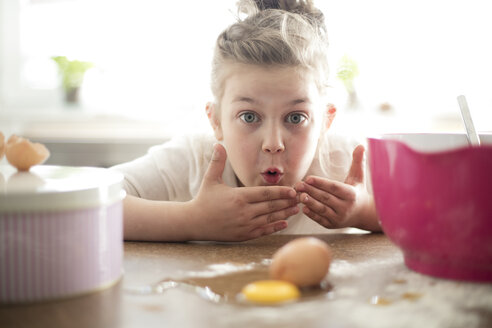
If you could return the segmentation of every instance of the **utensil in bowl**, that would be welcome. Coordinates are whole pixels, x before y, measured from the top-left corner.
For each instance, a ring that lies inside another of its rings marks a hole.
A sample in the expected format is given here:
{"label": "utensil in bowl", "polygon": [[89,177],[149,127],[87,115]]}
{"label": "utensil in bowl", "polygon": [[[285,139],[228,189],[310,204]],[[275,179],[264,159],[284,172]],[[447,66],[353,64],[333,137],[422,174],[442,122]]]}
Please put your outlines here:
{"label": "utensil in bowl", "polygon": [[368,158],[375,203],[384,233],[402,250],[406,266],[418,272],[438,277],[472,281],[492,281],[492,135],[481,134],[482,147],[468,147],[466,135],[462,134],[410,134],[389,134],[368,138]]}
{"label": "utensil in bowl", "polygon": [[480,139],[476,131],[468,105],[465,96],[461,95],[457,97],[460,108],[461,116],[466,130],[467,136],[468,141],[471,146],[480,146]]}

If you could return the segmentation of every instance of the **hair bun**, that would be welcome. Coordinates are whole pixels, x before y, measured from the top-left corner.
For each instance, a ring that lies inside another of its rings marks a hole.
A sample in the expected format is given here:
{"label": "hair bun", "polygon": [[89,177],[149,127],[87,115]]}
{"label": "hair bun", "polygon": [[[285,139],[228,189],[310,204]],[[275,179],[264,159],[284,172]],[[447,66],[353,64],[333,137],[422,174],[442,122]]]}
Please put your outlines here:
{"label": "hair bun", "polygon": [[249,15],[257,13],[258,11],[262,11],[272,9],[282,10],[293,13],[302,15],[309,18],[314,21],[320,26],[324,26],[324,16],[322,12],[317,8],[315,6],[312,0],[240,0],[239,3],[240,12],[243,12]]}
{"label": "hair bun", "polygon": [[310,13],[314,10],[318,10],[314,6],[312,0],[305,0],[307,1],[299,0],[255,0],[256,5],[260,10],[273,9],[279,9],[292,12],[301,13]]}
{"label": "hair bun", "polygon": [[252,2],[254,2],[259,10],[274,9],[281,9],[280,1],[268,0],[256,0]]}

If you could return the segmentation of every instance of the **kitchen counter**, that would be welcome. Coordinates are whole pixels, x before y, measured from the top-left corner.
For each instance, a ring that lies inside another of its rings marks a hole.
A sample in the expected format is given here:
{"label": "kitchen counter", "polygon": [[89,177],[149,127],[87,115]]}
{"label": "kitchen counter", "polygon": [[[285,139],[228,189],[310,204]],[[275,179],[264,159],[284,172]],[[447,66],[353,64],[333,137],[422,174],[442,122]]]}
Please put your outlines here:
{"label": "kitchen counter", "polygon": [[124,277],[118,284],[102,291],[75,298],[34,304],[0,306],[0,327],[252,327],[481,327],[492,327],[492,284],[459,282],[425,276],[407,269],[400,251],[383,234],[345,233],[317,235],[332,247],[334,259],[323,290],[303,290],[303,297],[297,302],[274,306],[265,306],[246,304],[235,297],[237,291],[249,281],[267,278],[267,263],[276,250],[289,241],[300,236],[288,235],[273,235],[242,243],[166,243],[124,242]]}

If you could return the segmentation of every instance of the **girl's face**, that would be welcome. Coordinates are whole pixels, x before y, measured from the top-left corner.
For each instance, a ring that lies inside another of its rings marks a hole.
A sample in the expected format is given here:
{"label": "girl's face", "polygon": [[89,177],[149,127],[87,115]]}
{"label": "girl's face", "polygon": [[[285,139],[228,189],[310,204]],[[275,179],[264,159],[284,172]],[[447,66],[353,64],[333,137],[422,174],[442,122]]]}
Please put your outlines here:
{"label": "girl's face", "polygon": [[224,81],[224,92],[220,104],[220,112],[210,115],[217,139],[222,140],[227,152],[228,158],[241,185],[248,186],[282,185],[291,186],[305,177],[314,157],[323,122],[323,111],[319,93],[312,75],[305,71],[289,67],[266,68],[261,66],[229,63]]}

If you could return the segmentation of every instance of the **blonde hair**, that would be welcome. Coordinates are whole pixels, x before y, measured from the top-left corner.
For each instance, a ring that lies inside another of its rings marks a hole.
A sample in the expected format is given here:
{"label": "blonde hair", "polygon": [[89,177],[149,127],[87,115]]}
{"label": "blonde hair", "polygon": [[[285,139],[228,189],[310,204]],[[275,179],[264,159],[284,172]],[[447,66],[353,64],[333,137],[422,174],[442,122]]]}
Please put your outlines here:
{"label": "blonde hair", "polygon": [[268,0],[241,0],[238,5],[239,12],[247,15],[246,19],[240,19],[220,34],[217,38],[212,65],[211,88],[218,105],[223,94],[224,84],[224,68],[227,63],[238,63],[268,66],[273,65],[299,67],[314,73],[319,91],[323,92],[327,85],[328,71],[327,48],[328,44],[323,13],[316,8],[310,0],[303,1],[297,0],[280,0],[276,1]]}

